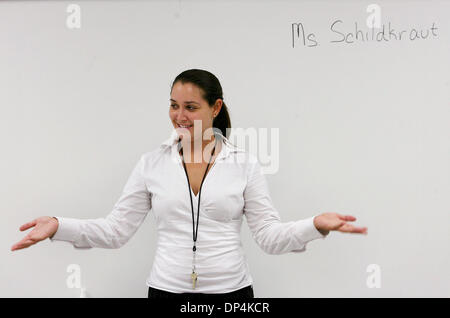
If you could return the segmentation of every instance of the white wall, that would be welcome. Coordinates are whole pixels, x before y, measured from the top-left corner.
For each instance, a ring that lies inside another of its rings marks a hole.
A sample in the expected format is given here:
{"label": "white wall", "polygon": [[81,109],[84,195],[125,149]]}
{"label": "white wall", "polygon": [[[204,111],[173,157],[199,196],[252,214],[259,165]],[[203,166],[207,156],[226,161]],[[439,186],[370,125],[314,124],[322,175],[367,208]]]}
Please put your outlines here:
{"label": "white wall", "polygon": [[[145,282],[153,261],[156,239],[154,218],[150,213],[137,233],[123,248],[116,250],[76,250],[67,243],[45,241],[24,250],[11,252],[9,248],[26,234],[18,230],[20,225],[42,215],[93,218],[105,216],[111,211],[139,155],[156,147],[168,137],[171,127],[168,115],[170,85],[177,74],[188,68],[201,68],[213,72],[221,82],[234,127],[279,128],[279,171],[267,175],[273,200],[284,221],[298,220],[320,212],[335,212],[356,215],[358,224],[370,228],[367,236],[333,232],[324,240],[312,241],[303,254],[265,255],[256,244],[244,222],[242,236],[253,278],[256,297],[409,297],[450,296],[449,266],[450,158],[449,56],[450,4],[446,1],[376,1],[381,9],[381,22],[399,30],[438,28],[426,39],[409,40],[407,31],[401,41],[331,43],[340,37],[329,28],[338,19],[334,30],[354,32],[355,22],[366,32],[367,7],[372,1],[331,1],[32,1],[1,1],[0,6],[0,132],[1,150],[0,297],[79,297],[80,290],[66,288],[67,268],[71,263],[80,265],[83,285],[91,297],[147,297]],[[66,26],[67,8],[73,2],[81,7],[81,29],[70,29]],[[291,23],[304,23],[306,35],[313,33],[318,46],[309,46],[313,41],[292,40]],[[378,264],[381,270],[381,288],[367,288],[369,264]]]}

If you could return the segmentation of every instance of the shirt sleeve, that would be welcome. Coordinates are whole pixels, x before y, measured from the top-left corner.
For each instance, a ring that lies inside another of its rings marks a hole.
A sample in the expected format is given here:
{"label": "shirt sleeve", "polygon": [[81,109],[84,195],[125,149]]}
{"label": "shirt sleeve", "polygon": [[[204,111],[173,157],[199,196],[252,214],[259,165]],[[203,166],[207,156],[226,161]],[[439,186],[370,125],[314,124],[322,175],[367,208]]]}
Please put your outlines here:
{"label": "shirt sleeve", "polygon": [[57,231],[50,240],[52,241],[66,241],[71,243],[76,248],[84,249],[93,247],[108,248],[118,248],[122,246],[132,237],[144,220],[151,207],[151,198],[144,181],[143,175],[144,159],[142,155],[128,179],[120,197],[114,206],[112,212],[104,218],[90,219],[80,219],[61,217],[57,217],[59,224]]}
{"label": "shirt sleeve", "polygon": [[324,235],[318,231],[313,222],[316,215],[305,219],[283,223],[280,219],[278,211],[274,208],[269,192],[266,178],[262,171],[261,167],[255,156],[252,156],[253,160],[249,161],[247,173],[248,178],[246,187],[244,191],[244,214],[254,239],[263,251],[269,254],[282,254],[290,252],[298,253],[306,251],[306,244],[311,241],[320,238],[325,238],[328,234]]}

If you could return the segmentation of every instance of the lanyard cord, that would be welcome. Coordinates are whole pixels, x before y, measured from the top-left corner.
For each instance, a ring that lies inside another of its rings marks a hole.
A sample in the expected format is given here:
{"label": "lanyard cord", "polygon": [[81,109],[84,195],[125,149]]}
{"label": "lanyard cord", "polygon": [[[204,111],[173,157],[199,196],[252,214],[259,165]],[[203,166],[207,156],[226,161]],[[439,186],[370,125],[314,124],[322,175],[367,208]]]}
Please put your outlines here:
{"label": "lanyard cord", "polygon": [[183,152],[183,148],[181,146],[181,151],[182,161],[186,176],[188,184],[189,193],[190,195],[191,207],[193,226],[193,242],[194,240],[193,250],[195,253],[196,249],[196,243],[198,231],[199,218],[199,214],[200,202],[202,185],[207,173],[212,157],[213,156],[215,152],[215,148],[217,143],[217,139],[215,137],[215,143],[206,169],[203,178],[201,182],[199,191],[198,196],[197,220],[196,229],[194,227],[194,215],[193,202],[190,183],[186,167],[184,160]]}

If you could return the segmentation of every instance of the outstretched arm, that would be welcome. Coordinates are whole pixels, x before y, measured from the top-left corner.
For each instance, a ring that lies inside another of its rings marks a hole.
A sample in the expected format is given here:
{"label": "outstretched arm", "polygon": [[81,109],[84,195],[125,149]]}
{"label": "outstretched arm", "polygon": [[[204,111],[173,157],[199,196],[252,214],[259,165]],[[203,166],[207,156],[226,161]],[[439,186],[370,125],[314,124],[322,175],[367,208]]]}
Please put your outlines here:
{"label": "outstretched arm", "polygon": [[290,252],[296,253],[305,251],[307,243],[318,238],[325,238],[329,231],[334,230],[351,233],[362,233],[367,234],[367,228],[356,227],[346,222],[357,220],[353,216],[334,213],[325,213],[296,221],[286,222],[281,222],[279,214],[273,204],[270,196],[266,178],[262,172],[262,169],[255,156],[251,156],[252,160],[248,163],[247,174],[248,176],[247,185],[244,191],[244,214],[255,241],[267,254],[282,254]]}
{"label": "outstretched arm", "polygon": [[49,237],[51,241],[65,241],[69,242],[76,248],[90,248],[94,247],[109,248],[118,248],[122,246],[132,237],[144,220],[151,207],[151,198],[145,184],[143,175],[144,159],[142,155],[139,161],[134,168],[125,186],[119,199],[116,203],[111,213],[104,218],[90,219],[80,219],[61,217],[53,218],[46,216],[25,224],[20,227],[21,232],[34,226],[32,231],[23,239],[12,247],[11,250],[15,250],[28,247]]}
{"label": "outstretched arm", "polygon": [[324,239],[326,235],[322,233],[315,227],[314,222],[315,216],[310,217],[296,221],[282,222],[278,213],[273,204],[270,196],[266,178],[262,171],[261,167],[255,156],[250,155],[250,160],[247,167],[247,184],[244,193],[244,214],[255,241],[263,251],[269,254],[282,254],[290,252],[298,253],[306,251],[306,244],[311,241],[320,238]]}

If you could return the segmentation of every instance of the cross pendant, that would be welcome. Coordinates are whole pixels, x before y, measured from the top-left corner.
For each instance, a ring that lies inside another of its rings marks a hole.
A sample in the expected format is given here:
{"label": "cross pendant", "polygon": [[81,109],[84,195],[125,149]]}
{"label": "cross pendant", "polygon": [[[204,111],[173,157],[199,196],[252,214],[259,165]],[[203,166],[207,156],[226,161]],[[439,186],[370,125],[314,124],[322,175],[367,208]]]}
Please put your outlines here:
{"label": "cross pendant", "polygon": [[197,272],[196,274],[194,270],[191,275],[191,277],[193,285],[193,289],[195,289],[196,284],[197,280],[197,275],[198,277]]}

